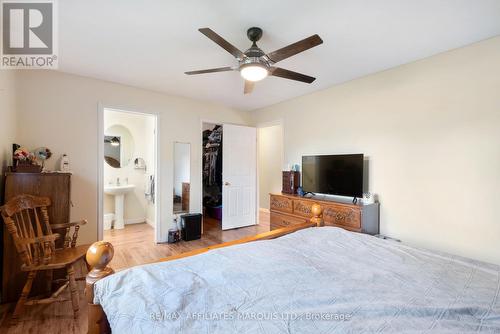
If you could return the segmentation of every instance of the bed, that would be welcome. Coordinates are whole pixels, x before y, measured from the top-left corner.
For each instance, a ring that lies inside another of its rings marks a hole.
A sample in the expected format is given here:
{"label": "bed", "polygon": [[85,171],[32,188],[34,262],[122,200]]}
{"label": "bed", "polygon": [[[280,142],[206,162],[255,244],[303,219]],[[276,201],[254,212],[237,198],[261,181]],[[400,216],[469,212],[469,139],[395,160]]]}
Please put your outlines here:
{"label": "bed", "polygon": [[[313,218],[313,222],[233,243],[164,261],[135,267],[101,278],[88,280],[90,310],[89,333],[101,333],[111,330],[115,333],[384,333],[420,332],[443,333],[500,333],[500,267],[451,255],[410,247],[400,243],[333,227],[313,227],[319,222]],[[101,256],[98,270],[112,272],[104,264],[110,260]]]}

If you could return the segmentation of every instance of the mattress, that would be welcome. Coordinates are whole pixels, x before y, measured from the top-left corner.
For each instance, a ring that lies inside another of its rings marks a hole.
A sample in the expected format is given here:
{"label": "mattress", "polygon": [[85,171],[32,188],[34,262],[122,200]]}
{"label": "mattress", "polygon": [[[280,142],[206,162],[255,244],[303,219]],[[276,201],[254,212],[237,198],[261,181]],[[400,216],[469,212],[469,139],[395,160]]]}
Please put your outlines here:
{"label": "mattress", "polygon": [[278,239],[254,242],[215,250],[195,256],[167,262],[139,266],[117,273],[97,282],[95,286],[95,303],[101,304],[114,333],[420,333],[500,333],[500,267],[451,255],[410,247],[397,242],[385,240],[332,227],[303,229]]}

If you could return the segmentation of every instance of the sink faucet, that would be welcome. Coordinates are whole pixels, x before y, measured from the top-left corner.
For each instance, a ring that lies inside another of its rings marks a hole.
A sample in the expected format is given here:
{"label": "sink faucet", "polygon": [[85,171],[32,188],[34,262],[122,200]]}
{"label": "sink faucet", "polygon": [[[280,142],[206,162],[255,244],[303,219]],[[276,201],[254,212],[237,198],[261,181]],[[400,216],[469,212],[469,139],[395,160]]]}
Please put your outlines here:
{"label": "sink faucet", "polygon": [[118,186],[120,186],[120,179],[121,178],[117,177],[116,184]]}

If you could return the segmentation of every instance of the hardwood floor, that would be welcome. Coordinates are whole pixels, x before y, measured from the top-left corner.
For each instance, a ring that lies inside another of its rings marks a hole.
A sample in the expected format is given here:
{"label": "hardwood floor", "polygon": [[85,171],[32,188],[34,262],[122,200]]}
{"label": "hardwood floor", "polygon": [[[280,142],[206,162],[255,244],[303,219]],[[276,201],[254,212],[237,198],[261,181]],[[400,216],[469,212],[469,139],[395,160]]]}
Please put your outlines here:
{"label": "hardwood floor", "polygon": [[154,229],[146,223],[140,224],[127,225],[124,230],[115,230],[105,231],[104,236],[104,240],[112,243],[114,247],[115,253],[114,257],[110,264],[112,268],[118,271],[129,267],[154,261],[161,258],[193,250],[228,241],[235,240],[247,236],[269,231],[269,220],[264,216],[261,223],[258,225],[231,230],[221,231],[220,222],[212,218],[204,217],[204,232],[201,239],[190,241],[180,241],[174,244],[154,244]]}
{"label": "hardwood floor", "polygon": [[[0,333],[13,334],[38,333],[86,333],[87,327],[87,305],[83,295],[84,285],[84,281],[77,281],[79,297],[80,314],[77,320],[73,319],[71,303],[68,290],[61,295],[69,300],[65,302],[42,305],[27,306],[24,313],[16,326],[9,327],[9,323],[15,304],[4,304],[0,306]],[[79,277],[86,273],[86,267],[83,261],[78,261],[78,267],[74,269]]]}
{"label": "hardwood floor", "polygon": [[[219,221],[209,218],[204,218],[204,233],[201,239],[187,242],[183,241],[173,244],[154,244],[154,230],[147,224],[140,224],[128,225],[125,229],[106,231],[103,239],[114,244],[115,254],[110,266],[117,271],[136,265],[154,261],[161,258],[224,242],[238,239],[247,236],[269,231],[269,213],[261,211],[258,225],[226,231],[221,230]],[[74,320],[70,301],[61,303],[28,307],[17,325],[9,328],[8,324],[14,304],[0,305],[0,332],[9,334],[26,333],[65,333],[87,333],[87,307],[83,297],[84,282],[78,282],[80,298],[80,315],[78,319]],[[86,268],[83,260],[76,269],[77,276],[86,275]]]}

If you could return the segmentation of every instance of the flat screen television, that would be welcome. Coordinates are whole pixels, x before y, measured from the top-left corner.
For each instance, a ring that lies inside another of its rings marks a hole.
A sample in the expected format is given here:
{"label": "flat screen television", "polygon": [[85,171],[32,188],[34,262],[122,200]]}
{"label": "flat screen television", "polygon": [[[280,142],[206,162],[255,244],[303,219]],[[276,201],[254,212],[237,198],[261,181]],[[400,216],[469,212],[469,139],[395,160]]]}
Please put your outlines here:
{"label": "flat screen television", "polygon": [[305,192],[317,193],[334,195],[356,197],[362,197],[363,189],[363,168],[364,154],[351,154],[347,155],[328,155],[302,156],[302,187]]}

